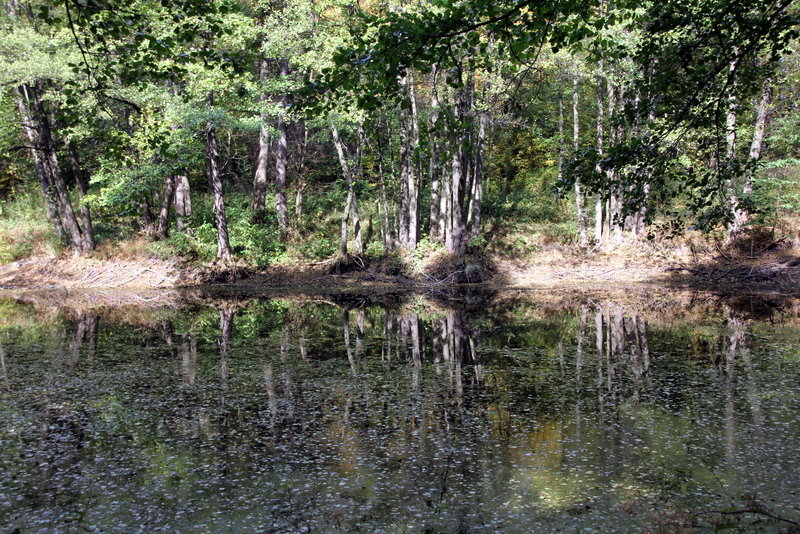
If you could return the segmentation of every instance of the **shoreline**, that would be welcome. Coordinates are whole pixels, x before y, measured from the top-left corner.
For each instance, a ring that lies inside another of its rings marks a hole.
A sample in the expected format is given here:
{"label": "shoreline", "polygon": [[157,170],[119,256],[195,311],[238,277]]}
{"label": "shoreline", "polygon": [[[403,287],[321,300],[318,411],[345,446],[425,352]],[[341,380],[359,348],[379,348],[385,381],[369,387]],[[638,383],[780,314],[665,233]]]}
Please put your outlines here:
{"label": "shoreline", "polygon": [[278,265],[259,271],[240,264],[203,266],[179,259],[137,258],[107,260],[89,257],[62,258],[31,257],[0,266],[0,291],[149,290],[206,290],[210,288],[246,290],[270,289],[309,292],[334,290],[344,292],[402,292],[457,291],[480,288],[497,291],[557,290],[606,291],[635,286],[675,290],[732,293],[757,293],[788,297],[800,297],[800,259],[788,255],[778,258],[761,259],[759,263],[733,260],[720,262],[715,257],[691,264],[669,261],[637,261],[622,257],[572,257],[544,260],[534,257],[512,259],[497,257],[488,258],[488,279],[478,283],[454,283],[448,276],[438,279],[423,272],[412,276],[380,272],[380,266],[367,266],[338,274],[327,272],[318,264]]}

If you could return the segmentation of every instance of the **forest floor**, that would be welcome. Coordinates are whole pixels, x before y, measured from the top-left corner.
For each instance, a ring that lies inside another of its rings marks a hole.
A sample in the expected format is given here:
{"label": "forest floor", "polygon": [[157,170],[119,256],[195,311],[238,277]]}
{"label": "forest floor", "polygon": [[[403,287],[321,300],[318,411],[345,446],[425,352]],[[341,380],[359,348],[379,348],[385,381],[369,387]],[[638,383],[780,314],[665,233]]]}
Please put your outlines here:
{"label": "forest floor", "polygon": [[400,288],[433,288],[449,286],[456,282],[480,282],[495,288],[563,288],[586,289],[641,284],[729,292],[758,291],[800,296],[800,251],[789,241],[758,235],[726,245],[686,240],[668,245],[646,242],[629,243],[610,249],[585,249],[555,244],[524,255],[513,256],[487,253],[468,256],[465,260],[455,261],[439,252],[422,259],[414,269],[397,269],[403,258],[366,264],[358,257],[343,267],[330,260],[311,264],[277,265],[257,272],[243,264],[205,265],[174,259],[128,256],[120,258],[34,256],[0,266],[0,288],[37,289],[170,289],[178,287],[218,286],[303,288],[369,292]]}

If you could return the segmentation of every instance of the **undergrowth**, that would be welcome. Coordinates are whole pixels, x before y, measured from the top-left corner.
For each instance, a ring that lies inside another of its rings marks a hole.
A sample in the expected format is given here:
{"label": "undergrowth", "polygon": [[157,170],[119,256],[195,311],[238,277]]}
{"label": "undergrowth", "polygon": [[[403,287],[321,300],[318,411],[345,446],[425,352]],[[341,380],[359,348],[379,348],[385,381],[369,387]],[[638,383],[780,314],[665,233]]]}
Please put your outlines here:
{"label": "undergrowth", "polygon": [[47,217],[41,192],[36,190],[32,187],[26,187],[17,190],[11,198],[0,203],[0,264],[9,263],[36,254],[54,256],[59,254],[61,247]]}

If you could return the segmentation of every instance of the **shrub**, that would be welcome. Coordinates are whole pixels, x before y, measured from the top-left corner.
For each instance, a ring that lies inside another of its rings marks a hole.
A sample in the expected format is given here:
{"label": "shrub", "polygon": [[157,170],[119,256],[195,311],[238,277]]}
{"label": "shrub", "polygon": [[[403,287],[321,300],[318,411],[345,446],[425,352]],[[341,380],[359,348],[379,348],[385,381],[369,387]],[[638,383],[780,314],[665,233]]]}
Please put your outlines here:
{"label": "shrub", "polygon": [[61,246],[47,216],[41,192],[33,184],[21,186],[10,199],[0,203],[0,250],[0,263],[8,263],[28,256],[36,252],[37,248],[44,252],[55,255],[60,251]]}

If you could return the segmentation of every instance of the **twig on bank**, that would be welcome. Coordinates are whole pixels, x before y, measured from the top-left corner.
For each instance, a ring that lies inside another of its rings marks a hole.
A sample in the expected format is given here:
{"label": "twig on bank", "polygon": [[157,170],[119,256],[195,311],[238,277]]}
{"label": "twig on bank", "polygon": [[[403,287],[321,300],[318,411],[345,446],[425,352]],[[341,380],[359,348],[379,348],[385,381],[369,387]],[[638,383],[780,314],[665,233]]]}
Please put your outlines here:
{"label": "twig on bank", "polygon": [[438,280],[424,273],[422,273],[425,278],[428,279],[431,284],[436,285],[442,284],[457,274],[463,273],[465,270],[458,270],[460,271],[455,271],[451,273],[446,277],[440,280]]}

